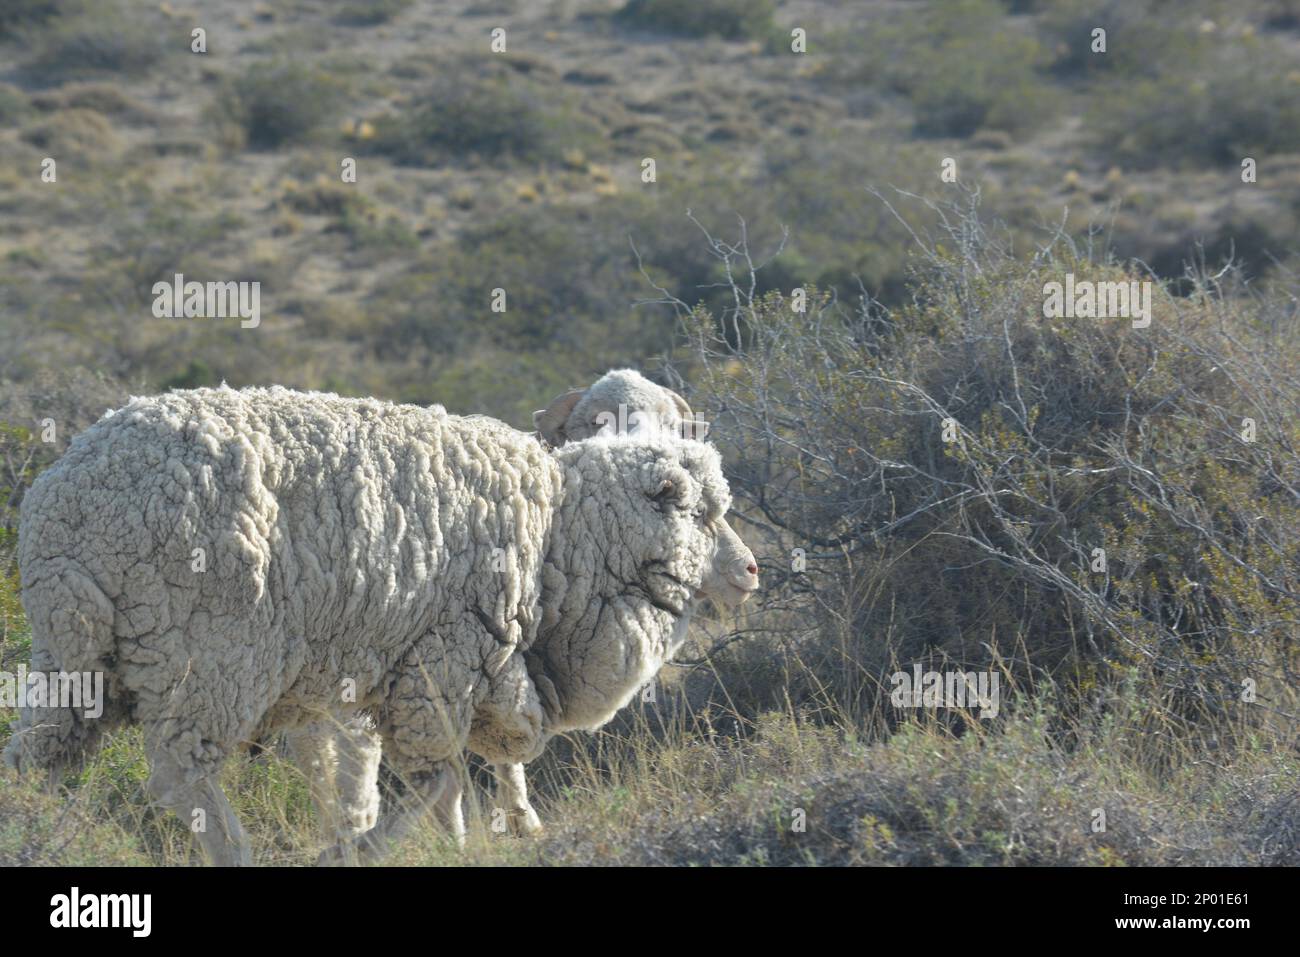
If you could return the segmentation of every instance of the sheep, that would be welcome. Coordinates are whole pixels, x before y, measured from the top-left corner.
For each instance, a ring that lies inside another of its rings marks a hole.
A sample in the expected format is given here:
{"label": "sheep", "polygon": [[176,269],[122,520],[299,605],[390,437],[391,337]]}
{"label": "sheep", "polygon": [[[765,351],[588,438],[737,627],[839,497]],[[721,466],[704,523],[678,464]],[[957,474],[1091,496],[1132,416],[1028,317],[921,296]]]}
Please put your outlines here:
{"label": "sheep", "polygon": [[[595,435],[622,432],[637,436],[666,431],[702,440],[707,436],[710,423],[697,419],[687,402],[676,392],[652,382],[635,370],[619,369],[607,373],[586,389],[570,390],[558,396],[544,409],[534,412],[533,421],[539,438],[553,448]],[[526,780],[523,765],[514,764],[495,767],[494,774],[498,784],[498,800],[504,807],[511,829],[521,834],[535,834],[542,830],[540,818],[527,798]],[[377,798],[377,785],[374,797],[367,797],[371,785],[364,778],[352,777],[351,804],[364,807]]]}
{"label": "sheep", "polygon": [[[708,423],[698,420],[684,399],[675,392],[651,381],[632,369],[610,370],[586,389],[570,390],[556,397],[547,407],[532,414],[537,437],[552,447],[595,435],[622,432],[641,436],[664,430],[703,440],[708,434]],[[313,784],[313,793],[330,830],[341,839],[358,836],[372,826],[379,806],[378,769],[381,747],[378,736],[358,719],[333,733],[312,725],[288,736],[288,751]],[[493,769],[498,785],[497,797],[512,832],[527,834],[541,831],[541,820],[527,798],[523,766],[516,765]]]}
{"label": "sheep", "polygon": [[[532,414],[537,437],[552,447],[600,434],[646,435],[665,430],[702,440],[707,436],[709,424],[697,419],[686,401],[676,392],[652,382],[633,369],[611,370],[586,389],[570,390],[556,397],[547,407]],[[493,768],[498,786],[497,799],[504,807],[510,828],[518,833],[535,833],[541,831],[541,820],[528,800],[523,765],[514,764]],[[378,802],[377,780],[355,775],[340,777],[338,785],[343,806],[366,808]],[[344,748],[378,749],[378,742],[358,737],[354,729],[344,729]],[[365,826],[349,819],[341,833],[361,833]]]}
{"label": "sheep", "polygon": [[607,722],[678,648],[698,598],[740,603],[758,586],[753,556],[724,519],[731,500],[715,449],[676,437],[593,437],[548,453],[533,437],[487,418],[281,388],[237,390],[221,387],[135,399],[76,438],[62,458],[35,480],[21,508],[19,560],[31,629],[33,670],[103,672],[108,695],[99,722],[67,707],[25,707],[4,759],[20,769],[59,769],[113,726],[130,722],[144,727],[152,800],[192,821],[202,850],[216,864],[250,864],[249,844],[217,778],[226,755],[279,730],[366,714],[374,720],[385,754],[408,784],[404,799],[357,842],[365,859],[376,859],[430,808],[454,830],[459,829],[460,784],[451,762],[468,748],[496,765],[525,764],[539,754],[552,734]]}
{"label": "sheep", "polygon": [[601,433],[617,432],[640,433],[668,430],[702,441],[707,435],[708,423],[696,419],[686,401],[675,392],[652,382],[633,369],[611,370],[586,389],[568,391],[558,396],[545,408],[534,413],[533,420],[538,436],[553,447]]}

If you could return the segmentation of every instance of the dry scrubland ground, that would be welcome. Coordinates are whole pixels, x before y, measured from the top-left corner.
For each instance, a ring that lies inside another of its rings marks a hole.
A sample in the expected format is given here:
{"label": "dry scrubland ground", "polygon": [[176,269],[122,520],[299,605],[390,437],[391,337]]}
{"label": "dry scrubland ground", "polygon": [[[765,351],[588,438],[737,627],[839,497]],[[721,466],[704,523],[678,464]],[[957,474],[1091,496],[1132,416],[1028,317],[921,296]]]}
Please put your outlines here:
{"label": "dry scrubland ground", "polygon": [[[10,671],[29,654],[12,561],[14,502],[64,441],[126,394],[180,385],[277,382],[497,414],[519,427],[546,398],[618,364],[679,369],[728,457],[742,530],[765,566],[765,600],[734,622],[705,615],[684,665],[666,669],[654,696],[604,732],[557,742],[531,772],[548,835],[522,842],[491,831],[491,794],[478,788],[465,852],[428,832],[397,855],[407,863],[1298,863],[1300,766],[1296,756],[1297,488],[1296,218],[1300,215],[1300,7],[1288,0],[1050,0],[767,4],[728,0],[589,2],[160,3],[0,0],[0,505],[0,658]],[[193,860],[188,831],[148,808],[138,738],[124,732],[56,798],[0,780],[0,862],[183,863]],[[266,863],[310,863],[318,847],[305,785],[272,750],[228,766],[232,793]],[[1000,718],[904,713],[879,693],[893,670],[913,663],[998,671],[1004,682]],[[1150,331],[1119,322],[1042,319],[1042,283],[1062,278],[1147,278],[1162,280]],[[241,331],[234,320],[152,320],[150,286],[172,276],[262,281],[262,326]],[[687,206],[712,233],[734,242],[741,213],[757,260],[790,241],[754,282],[689,220]],[[631,306],[655,297],[628,242],[680,308]],[[493,26],[508,28],[508,54],[486,52]],[[59,424],[53,448],[32,438],[43,418]],[[208,55],[187,52],[193,26],[207,29]],[[358,159],[357,184],[339,182],[340,157]],[[1086,52],[1096,25],[1108,28],[1107,54]],[[38,180],[44,156],[58,158],[58,185]],[[789,310],[792,287],[811,290],[807,313]],[[788,52],[794,26],[808,30],[808,54]],[[960,421],[963,441],[943,443],[939,422]],[[1109,550],[1110,573],[1088,570],[1096,546]],[[939,181],[943,158],[957,160],[960,184]],[[509,294],[506,314],[488,311],[491,288]],[[644,156],[657,160],[658,183],[640,182]],[[1241,182],[1243,156],[1258,161],[1258,182]]]}

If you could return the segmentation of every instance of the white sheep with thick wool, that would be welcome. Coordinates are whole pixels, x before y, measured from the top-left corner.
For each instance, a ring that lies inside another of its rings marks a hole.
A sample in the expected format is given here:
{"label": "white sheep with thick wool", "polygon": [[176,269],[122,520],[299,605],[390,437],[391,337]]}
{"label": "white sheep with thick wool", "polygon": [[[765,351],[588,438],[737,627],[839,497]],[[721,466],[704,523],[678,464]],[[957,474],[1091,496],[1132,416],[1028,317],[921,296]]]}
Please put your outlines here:
{"label": "white sheep with thick wool", "polygon": [[[615,369],[598,378],[590,387],[569,390],[555,397],[546,407],[532,414],[537,436],[550,448],[599,435],[625,434],[645,439],[663,432],[704,440],[709,424],[698,419],[682,396],[631,369]],[[299,764],[311,782],[316,802],[326,823],[326,831],[347,839],[373,827],[380,807],[378,772],[382,743],[363,717],[339,728],[311,724],[289,734],[287,753]],[[510,765],[496,768],[498,805],[505,811],[509,828],[519,834],[541,831],[540,819],[528,800],[522,765]],[[458,828],[459,811],[453,810],[452,828]]]}
{"label": "white sheep with thick wool", "polygon": [[466,747],[498,764],[531,761],[556,731],[597,726],[610,718],[676,649],[699,596],[738,602],[757,586],[752,556],[723,519],[730,499],[716,452],[699,442],[669,439],[590,438],[548,454],[534,438],[488,418],[448,416],[443,410],[272,389],[220,388],[136,399],[77,437],[64,456],[36,480],[22,505],[19,554],[24,600],[33,632],[33,669],[105,672],[108,702],[97,722],[73,708],[27,708],[5,758],[21,767],[58,768],[118,723],[141,724],[151,767],[149,794],[193,824],[209,859],[222,864],[250,862],[249,845],[217,779],[225,756],[280,729],[371,714],[387,757],[408,784],[404,801],[363,838],[364,855],[378,855],[431,805],[444,817],[458,813],[460,784],[451,764]]}
{"label": "white sheep with thick wool", "polygon": [[[595,436],[624,434],[643,439],[666,433],[704,441],[710,425],[697,417],[685,399],[676,392],[652,381],[633,369],[611,370],[587,388],[565,391],[532,415],[538,437],[552,449]],[[541,821],[528,799],[523,765],[519,764],[497,766],[498,799],[504,806],[510,827],[521,834],[541,831]],[[377,780],[357,775],[339,779],[343,802],[352,808],[378,806]],[[355,752],[362,741],[354,732],[348,740]],[[747,566],[756,581],[757,565]],[[355,831],[365,829],[354,824]]]}

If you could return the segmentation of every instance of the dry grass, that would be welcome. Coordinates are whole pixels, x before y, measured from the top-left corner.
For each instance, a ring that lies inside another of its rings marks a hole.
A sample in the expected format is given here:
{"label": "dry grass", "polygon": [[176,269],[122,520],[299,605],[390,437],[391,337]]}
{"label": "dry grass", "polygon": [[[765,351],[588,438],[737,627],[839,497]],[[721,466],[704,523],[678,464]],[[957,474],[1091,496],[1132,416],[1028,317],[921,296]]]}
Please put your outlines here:
{"label": "dry grass", "polygon": [[[393,850],[394,865],[710,865],[1296,865],[1300,825],[1300,763],[1293,752],[1224,751],[1208,756],[1182,750],[1171,763],[1166,744],[1142,732],[1141,702],[1135,696],[1093,724],[1063,727],[1043,699],[1027,700],[1017,713],[959,736],[924,715],[906,722],[886,740],[867,740],[862,729],[777,711],[746,720],[661,724],[653,708],[642,711],[622,729],[553,744],[554,753],[530,771],[535,799],[547,831],[537,839],[517,838],[493,829],[493,803],[480,768],[466,768],[468,841],[460,850],[431,824]],[[60,801],[39,794],[31,783],[0,777],[0,864],[193,864],[199,861],[182,824],[151,810],[140,789],[145,770],[137,734],[118,735]],[[233,760],[227,770],[227,789],[250,833],[259,865],[309,865],[321,848],[301,778],[273,754]]]}

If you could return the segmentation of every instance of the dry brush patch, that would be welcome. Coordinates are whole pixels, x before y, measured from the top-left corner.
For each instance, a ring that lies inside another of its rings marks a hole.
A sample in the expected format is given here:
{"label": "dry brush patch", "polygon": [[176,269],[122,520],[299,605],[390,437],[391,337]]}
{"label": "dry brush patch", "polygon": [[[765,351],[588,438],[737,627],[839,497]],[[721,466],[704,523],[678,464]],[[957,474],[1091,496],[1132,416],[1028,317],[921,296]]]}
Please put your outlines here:
{"label": "dry brush patch", "polygon": [[892,312],[867,299],[850,308],[812,290],[804,312],[785,294],[756,295],[748,247],[709,237],[715,254],[727,260],[735,300],[718,315],[677,304],[693,347],[683,353],[682,369],[727,451],[746,524],[766,539],[767,602],[780,627],[769,640],[760,620],[753,651],[733,650],[734,662],[790,655],[787,689],[797,703],[859,709],[902,662],[1007,670],[1023,683],[1045,678],[1066,683],[1079,702],[1136,672],[1151,706],[1152,730],[1222,740],[1259,727],[1294,728],[1300,514],[1297,499],[1297,359],[1279,329],[1286,301],[1253,300],[1230,288],[1230,275],[1195,277],[1192,296],[1172,297],[1156,283],[1151,327],[1133,329],[1129,319],[1045,319],[1044,286],[1070,272],[1096,281],[1146,279],[1066,242],[1045,246],[1029,261],[1008,255],[973,214],[950,219],[941,242],[922,239],[912,304]]}

